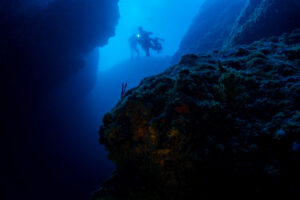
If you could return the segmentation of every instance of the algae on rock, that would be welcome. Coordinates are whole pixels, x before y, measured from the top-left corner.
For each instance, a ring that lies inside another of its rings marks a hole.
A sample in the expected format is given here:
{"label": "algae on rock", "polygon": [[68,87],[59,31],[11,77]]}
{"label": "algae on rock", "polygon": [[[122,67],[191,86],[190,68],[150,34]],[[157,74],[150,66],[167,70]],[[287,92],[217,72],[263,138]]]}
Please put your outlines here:
{"label": "algae on rock", "polygon": [[159,75],[144,79],[138,87],[127,92],[124,97],[111,112],[107,114],[100,129],[101,143],[105,145],[110,154],[110,158],[117,163],[117,169],[114,175],[93,197],[97,200],[104,199],[109,196],[113,199],[190,199],[196,198],[207,199],[227,198],[234,199],[253,199],[257,198],[290,199],[294,195],[299,194],[300,162],[300,152],[297,145],[300,141],[300,72],[298,48],[300,44],[300,29],[290,34],[286,34],[280,37],[258,41],[250,45],[235,48],[206,55],[185,55],[179,64],[175,65]]}

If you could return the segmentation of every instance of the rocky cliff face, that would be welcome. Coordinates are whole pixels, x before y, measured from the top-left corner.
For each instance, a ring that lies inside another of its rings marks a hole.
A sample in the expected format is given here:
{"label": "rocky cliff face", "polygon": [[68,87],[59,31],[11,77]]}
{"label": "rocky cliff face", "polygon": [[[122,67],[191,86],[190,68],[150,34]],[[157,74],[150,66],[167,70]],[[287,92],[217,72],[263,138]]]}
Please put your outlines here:
{"label": "rocky cliff face", "polygon": [[[86,149],[79,154],[74,153],[75,148],[79,152],[81,147],[87,145],[83,142],[77,144],[74,138],[79,136],[81,132],[95,131],[90,127],[86,127],[84,116],[85,110],[83,98],[95,83],[98,63],[98,52],[90,52],[96,47],[105,45],[109,38],[114,35],[114,31],[119,16],[117,0],[0,0],[0,72],[1,104],[0,113],[1,123],[0,168],[1,186],[0,199],[68,199],[86,199],[94,186],[95,172],[90,169],[96,164],[91,162],[80,169],[73,166],[79,166],[88,153]],[[69,158],[76,154],[76,159],[71,162]],[[72,132],[73,142],[68,138]],[[88,176],[82,171],[91,173]],[[77,189],[81,192],[74,193]]]}
{"label": "rocky cliff face", "polygon": [[300,12],[299,1],[295,0],[265,0],[259,1],[255,0],[251,0],[246,8],[238,19],[233,29],[228,41],[227,45],[248,44],[254,41],[272,36],[280,35],[287,32],[290,32],[296,28],[300,28]]}
{"label": "rocky cliff face", "polygon": [[85,66],[83,57],[96,47],[105,45],[110,37],[114,35],[114,31],[119,17],[117,0],[90,0],[84,1],[76,0],[52,1],[46,6],[41,5],[35,1],[29,1],[12,0],[0,2],[0,47],[1,81],[18,92],[26,91],[28,93],[39,93],[48,89],[66,80],[70,77],[74,75],[77,71]]}
{"label": "rocky cliff face", "polygon": [[300,43],[300,29],[290,34],[259,41],[247,46],[239,46],[225,51],[215,52],[211,54],[187,55],[176,65],[156,76],[145,78],[138,87],[127,92],[112,111],[105,116],[100,130],[101,140],[109,152],[109,158],[116,163],[117,169],[114,175],[94,196],[94,200],[113,199],[196,199],[255,199],[259,198],[278,199],[292,199],[293,195],[299,195],[300,141]]}
{"label": "rocky cliff face", "polygon": [[180,57],[188,53],[195,53],[206,52],[221,48],[226,48],[241,44],[248,44],[258,40],[272,36],[278,36],[282,34],[293,30],[300,27],[300,10],[299,1],[295,0],[250,0],[246,1],[242,0],[229,1],[223,0],[219,1],[213,0],[215,1],[206,1],[202,6],[199,13],[191,27],[182,41],[179,49],[174,58],[174,62],[178,61]]}
{"label": "rocky cliff face", "polygon": [[194,53],[207,52],[216,49],[221,48],[223,45],[225,40],[229,35],[237,18],[238,18],[242,10],[246,6],[247,1],[243,0],[236,0],[232,1],[224,0],[208,0],[203,3],[200,9],[199,13],[194,20],[190,28],[183,39],[177,52],[174,56],[174,63],[178,62],[181,56],[188,53]]}

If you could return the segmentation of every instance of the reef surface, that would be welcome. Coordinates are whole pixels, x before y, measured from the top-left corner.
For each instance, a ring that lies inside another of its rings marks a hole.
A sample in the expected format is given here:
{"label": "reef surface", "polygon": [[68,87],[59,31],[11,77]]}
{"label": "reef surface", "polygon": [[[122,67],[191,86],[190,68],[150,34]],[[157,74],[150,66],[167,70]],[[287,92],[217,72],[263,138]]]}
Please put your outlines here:
{"label": "reef surface", "polygon": [[300,50],[300,29],[291,33],[258,41],[248,45],[240,46],[224,51],[215,51],[211,54],[185,55],[181,61],[161,74],[143,79],[138,87],[128,91],[111,112],[107,113],[103,119],[103,124],[100,129],[100,142],[105,145],[109,153],[109,158],[116,163],[117,168],[111,179],[105,182],[100,190],[94,194],[94,200],[113,199],[214,199],[220,198],[243,199],[267,198],[272,199],[291,199],[295,195],[299,195],[300,181]]}

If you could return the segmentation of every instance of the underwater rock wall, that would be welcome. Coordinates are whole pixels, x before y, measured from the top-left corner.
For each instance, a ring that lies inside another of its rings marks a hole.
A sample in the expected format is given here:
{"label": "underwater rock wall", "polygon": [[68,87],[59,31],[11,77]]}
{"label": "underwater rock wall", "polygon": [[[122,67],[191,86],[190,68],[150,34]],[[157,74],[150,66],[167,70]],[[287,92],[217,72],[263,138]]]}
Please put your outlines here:
{"label": "underwater rock wall", "polygon": [[194,20],[191,26],[181,42],[179,49],[174,56],[173,62],[176,63],[180,60],[181,56],[188,53],[194,53],[207,52],[222,47],[225,39],[228,37],[236,20],[245,6],[247,1],[243,0],[236,0],[232,1],[224,0],[207,0],[201,5],[199,13]]}
{"label": "underwater rock wall", "polygon": [[267,0],[257,1],[251,0],[253,1],[249,1],[247,8],[243,12],[237,21],[235,26],[229,38],[228,45],[232,46],[238,44],[248,44],[255,41],[260,39],[283,34],[283,33],[290,32],[296,28],[300,28],[300,9],[298,0]]}
{"label": "underwater rock wall", "polygon": [[[105,45],[110,37],[114,35],[115,27],[118,21],[119,16],[117,0],[0,0],[0,46],[1,122],[1,164],[0,199],[29,199],[33,200],[48,199],[87,199],[97,180],[95,165],[100,162],[94,158],[90,151],[94,148],[86,149],[86,135],[95,131],[87,122],[94,120],[84,116],[86,112],[83,99],[95,84],[96,80],[99,54],[94,48]],[[80,133],[85,133],[85,138],[76,143],[76,137],[81,137]],[[94,146],[98,147],[96,141]]]}
{"label": "underwater rock wall", "polygon": [[117,169],[113,175],[94,196],[94,200],[115,199],[230,199],[291,199],[299,194],[300,162],[300,28],[292,33],[255,42],[247,46],[238,46],[234,48],[214,53],[183,56],[181,61],[161,74],[144,79],[137,88],[128,91],[111,112],[107,113],[103,119],[103,124],[100,129],[100,142],[105,145],[109,153],[109,158],[116,163]]}
{"label": "underwater rock wall", "polygon": [[1,81],[18,92],[40,93],[66,80],[75,74],[79,69],[84,67],[83,56],[97,47],[105,45],[110,37],[114,35],[115,27],[119,17],[117,0],[86,0],[88,1],[75,0],[53,1],[46,6],[38,5],[29,7],[17,0],[1,2],[0,17],[0,47]]}
{"label": "underwater rock wall", "polygon": [[229,48],[235,45],[242,44],[248,44],[258,40],[272,36],[278,36],[284,33],[292,31],[296,28],[300,28],[300,4],[298,0],[237,0],[233,1],[221,0],[222,1],[214,0],[207,0],[201,7],[198,15],[194,20],[189,30],[184,37],[178,50],[174,57],[174,64],[179,61],[181,56],[190,53],[196,53],[207,52],[221,48]]}

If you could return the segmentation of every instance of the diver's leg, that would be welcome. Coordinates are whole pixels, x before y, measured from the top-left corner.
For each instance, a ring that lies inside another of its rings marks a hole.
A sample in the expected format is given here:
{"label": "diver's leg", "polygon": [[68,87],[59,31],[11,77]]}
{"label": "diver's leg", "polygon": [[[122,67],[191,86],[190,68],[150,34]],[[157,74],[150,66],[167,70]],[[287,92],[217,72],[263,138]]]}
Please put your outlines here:
{"label": "diver's leg", "polygon": [[140,52],[138,48],[136,48],[137,59],[140,59]]}
{"label": "diver's leg", "polygon": [[134,56],[134,51],[132,47],[131,48],[131,62],[133,60]]}
{"label": "diver's leg", "polygon": [[149,48],[146,48],[145,50],[147,58],[148,57],[150,57],[150,52]]}
{"label": "diver's leg", "polygon": [[134,49],[134,53],[136,56],[134,57],[138,58],[139,56],[139,51],[137,46],[135,46]]}

